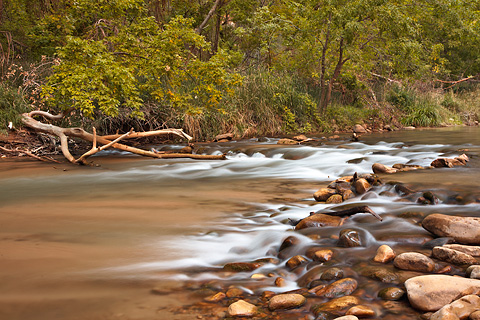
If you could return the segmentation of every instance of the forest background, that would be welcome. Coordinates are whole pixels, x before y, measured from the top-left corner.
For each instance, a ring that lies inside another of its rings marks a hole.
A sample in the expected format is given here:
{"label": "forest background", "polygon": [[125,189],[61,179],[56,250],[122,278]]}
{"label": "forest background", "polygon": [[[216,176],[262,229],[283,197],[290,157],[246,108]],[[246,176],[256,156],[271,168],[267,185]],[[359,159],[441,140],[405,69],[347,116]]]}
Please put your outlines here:
{"label": "forest background", "polygon": [[480,0],[184,0],[0,0],[0,133],[7,133],[7,126],[21,127],[21,113],[43,109],[52,113],[68,112],[69,116],[61,121],[63,126],[96,127],[99,133],[126,132],[132,127],[137,131],[174,127],[182,128],[197,140],[210,139],[219,133],[230,132],[239,137],[326,132],[346,129],[356,123],[362,123],[374,130],[406,126],[475,125],[480,118]]}

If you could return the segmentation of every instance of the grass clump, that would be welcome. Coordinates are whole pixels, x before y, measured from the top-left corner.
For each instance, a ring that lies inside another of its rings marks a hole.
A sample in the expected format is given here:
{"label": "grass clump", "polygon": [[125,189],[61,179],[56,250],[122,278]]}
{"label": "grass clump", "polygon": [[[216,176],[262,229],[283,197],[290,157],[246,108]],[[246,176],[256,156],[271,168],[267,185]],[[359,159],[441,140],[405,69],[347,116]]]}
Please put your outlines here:
{"label": "grass clump", "polygon": [[7,134],[9,122],[12,122],[14,127],[18,128],[21,127],[21,114],[30,111],[29,105],[27,103],[21,90],[8,86],[4,84],[0,84],[0,134]]}

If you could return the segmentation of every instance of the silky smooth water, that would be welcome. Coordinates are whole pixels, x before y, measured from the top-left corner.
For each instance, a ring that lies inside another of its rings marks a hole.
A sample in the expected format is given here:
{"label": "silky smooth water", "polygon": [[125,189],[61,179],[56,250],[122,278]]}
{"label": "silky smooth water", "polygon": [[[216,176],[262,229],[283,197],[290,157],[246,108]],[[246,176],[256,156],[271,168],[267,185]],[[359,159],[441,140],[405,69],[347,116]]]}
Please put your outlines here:
{"label": "silky smooth water", "polygon": [[[202,312],[188,309],[182,313],[177,311],[197,300],[183,286],[184,282],[207,281],[244,284],[245,290],[257,293],[263,290],[285,291],[298,288],[297,281],[302,274],[287,277],[287,287],[277,288],[269,280],[251,283],[250,273],[230,274],[219,272],[225,263],[273,256],[284,238],[294,233],[287,220],[304,218],[314,211],[335,210],[347,205],[368,205],[385,219],[381,222],[363,213],[349,218],[341,228],[327,228],[321,231],[326,235],[336,235],[342,228],[353,227],[362,231],[364,247],[351,249],[337,255],[336,265],[353,269],[370,259],[379,245],[388,244],[403,250],[412,245],[407,239],[429,235],[416,221],[398,217],[404,212],[441,213],[480,216],[480,204],[475,202],[480,190],[480,127],[464,127],[395,132],[362,136],[361,142],[331,141],[319,146],[277,146],[277,138],[260,143],[254,139],[232,143],[204,145],[204,152],[211,154],[227,153],[226,161],[170,160],[154,160],[108,151],[91,158],[99,167],[77,167],[69,164],[55,165],[29,161],[1,160],[0,165],[0,301],[0,319],[190,319]],[[400,197],[379,196],[380,191],[390,191],[393,187],[386,184],[371,197],[352,199],[341,205],[327,205],[314,202],[312,194],[340,176],[371,172],[372,163],[378,162],[388,165],[399,163],[427,166],[436,158],[456,156],[466,152],[472,159],[466,167],[425,170],[384,176],[383,180],[401,181],[418,190],[431,190],[442,199],[459,195],[471,204],[444,204],[425,206],[410,202],[398,202]],[[306,232],[297,233],[302,242],[299,248],[310,246],[315,241]],[[278,273],[279,265],[266,264],[255,273]],[[163,294],[153,296],[149,291],[155,287]],[[328,245],[328,240],[320,240],[315,244]],[[173,148],[177,146],[154,146]]]}

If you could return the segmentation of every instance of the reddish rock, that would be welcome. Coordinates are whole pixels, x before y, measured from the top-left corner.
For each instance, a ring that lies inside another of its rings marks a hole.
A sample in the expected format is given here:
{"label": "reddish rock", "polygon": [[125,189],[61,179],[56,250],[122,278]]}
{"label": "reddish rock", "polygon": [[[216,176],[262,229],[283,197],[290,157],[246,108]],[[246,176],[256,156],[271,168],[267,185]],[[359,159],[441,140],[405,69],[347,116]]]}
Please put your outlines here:
{"label": "reddish rock", "polygon": [[468,264],[470,265],[478,263],[475,258],[465,253],[451,249],[443,247],[434,247],[432,252],[432,256],[437,259],[448,262],[453,264],[460,265]]}
{"label": "reddish rock", "polygon": [[326,188],[322,188],[315,192],[313,196],[316,201],[321,202],[325,201],[330,197],[335,194],[336,194],[336,190],[334,189]]}
{"label": "reddish rock", "polygon": [[337,226],[339,226],[343,223],[343,219],[340,217],[332,216],[324,214],[314,214],[310,216],[303,219],[296,225],[295,230],[299,230],[311,227]]}
{"label": "reddish rock", "polygon": [[403,253],[397,256],[394,260],[394,266],[400,269],[405,270],[425,272],[431,272],[435,269],[435,264],[433,260],[426,256],[420,253],[412,252],[406,252],[408,253]]}
{"label": "reddish rock", "polygon": [[387,245],[381,245],[377,250],[375,257],[374,256],[373,261],[383,263],[387,263],[391,261],[396,257],[395,253],[392,248]]}
{"label": "reddish rock", "polygon": [[453,216],[448,215],[435,213],[428,216],[422,221],[422,226],[427,230],[440,237],[452,237],[456,242],[464,244],[480,244],[480,218],[476,217]]}

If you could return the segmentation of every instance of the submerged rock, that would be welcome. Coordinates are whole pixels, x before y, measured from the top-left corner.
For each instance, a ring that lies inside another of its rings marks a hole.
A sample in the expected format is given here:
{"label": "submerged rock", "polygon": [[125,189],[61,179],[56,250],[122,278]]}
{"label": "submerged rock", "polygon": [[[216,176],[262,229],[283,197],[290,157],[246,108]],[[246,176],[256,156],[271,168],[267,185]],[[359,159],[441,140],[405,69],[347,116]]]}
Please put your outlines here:
{"label": "submerged rock", "polygon": [[359,305],[360,301],[357,297],[353,296],[343,296],[345,297],[336,298],[324,303],[315,305],[312,308],[312,310],[316,316],[322,312],[327,312],[331,313],[335,315],[343,315],[349,309],[355,305]]}
{"label": "submerged rock", "polygon": [[435,264],[433,260],[426,256],[420,253],[414,252],[406,252],[408,253],[403,253],[397,256],[394,260],[394,266],[400,269],[405,270],[425,272],[431,272],[435,269]]}
{"label": "submerged rock", "polygon": [[291,258],[286,262],[286,266],[291,270],[292,270],[301,265],[307,262],[307,259],[300,255],[297,255]]}
{"label": "submerged rock", "polygon": [[340,217],[332,216],[324,214],[314,214],[310,216],[303,219],[296,225],[295,230],[299,230],[311,227],[337,226],[339,226],[343,223],[343,219]]}
{"label": "submerged rock", "polygon": [[278,294],[280,295],[273,296],[270,300],[268,306],[270,310],[287,309],[298,308],[304,305],[305,304],[307,299],[303,296],[299,294]]}
{"label": "submerged rock", "polygon": [[357,281],[352,278],[346,278],[339,280],[332,283],[315,292],[316,295],[328,298],[336,298],[352,294],[356,289],[358,285]]}
{"label": "submerged rock", "polygon": [[350,308],[346,313],[347,317],[348,315],[352,315],[355,316],[359,318],[365,318],[374,317],[376,314],[374,310],[371,307],[363,305],[358,305]]}
{"label": "submerged rock", "polygon": [[362,246],[362,242],[358,231],[354,229],[344,229],[340,231],[339,240],[339,245],[345,247],[358,247]]}
{"label": "submerged rock", "polygon": [[423,220],[422,225],[425,229],[440,237],[452,237],[457,242],[465,244],[480,244],[480,218],[474,217],[467,217],[453,216],[435,213],[428,216]]}
{"label": "submerged rock", "polygon": [[237,272],[245,272],[252,271],[262,266],[264,264],[260,263],[240,262],[234,262],[232,263],[228,263],[222,268],[226,271]]}
{"label": "submerged rock", "polygon": [[379,291],[378,296],[384,300],[394,301],[397,300],[401,299],[404,296],[405,292],[405,291],[399,288],[395,287],[388,287]]}
{"label": "submerged rock", "polygon": [[470,294],[480,294],[480,280],[466,278],[454,276],[442,275],[425,275],[408,279],[405,284],[409,301],[414,308],[424,311],[436,311],[462,296]]}

